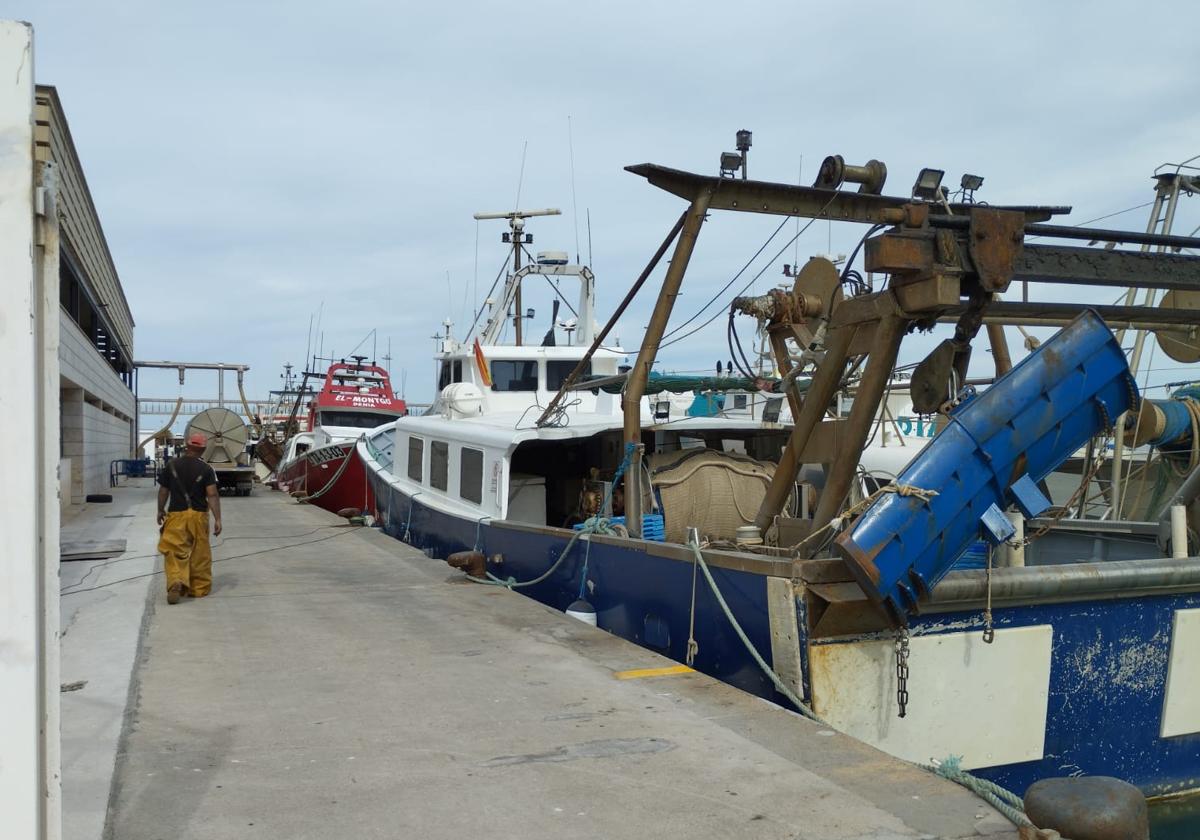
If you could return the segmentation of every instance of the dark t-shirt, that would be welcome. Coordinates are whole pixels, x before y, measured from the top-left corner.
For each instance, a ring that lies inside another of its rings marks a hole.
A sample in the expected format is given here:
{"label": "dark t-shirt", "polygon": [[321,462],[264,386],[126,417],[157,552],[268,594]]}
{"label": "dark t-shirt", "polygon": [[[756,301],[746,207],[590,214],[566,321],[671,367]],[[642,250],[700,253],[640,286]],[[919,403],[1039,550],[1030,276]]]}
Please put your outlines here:
{"label": "dark t-shirt", "polygon": [[[209,511],[206,494],[207,487],[218,484],[213,468],[199,458],[182,456],[170,460],[165,467],[158,475],[158,484],[167,488],[170,492],[168,511],[176,512],[190,509],[205,512]],[[174,471],[175,478],[171,477]]]}

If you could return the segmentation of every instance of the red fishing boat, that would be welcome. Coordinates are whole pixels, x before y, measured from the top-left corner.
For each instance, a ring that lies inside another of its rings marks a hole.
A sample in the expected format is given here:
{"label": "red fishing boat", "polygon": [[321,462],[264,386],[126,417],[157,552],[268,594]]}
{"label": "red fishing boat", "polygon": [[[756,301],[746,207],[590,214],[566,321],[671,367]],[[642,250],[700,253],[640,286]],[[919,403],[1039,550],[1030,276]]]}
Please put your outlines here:
{"label": "red fishing boat", "polygon": [[406,404],[393,393],[388,372],[374,364],[365,364],[366,356],[353,356],[351,361],[339,360],[329,366],[321,388],[309,402],[306,425],[286,441],[282,460],[276,470],[276,484],[280,490],[335,513],[350,510],[364,512],[374,510],[374,498],[362,464],[355,452],[355,443],[363,432],[389,422],[406,413]]}

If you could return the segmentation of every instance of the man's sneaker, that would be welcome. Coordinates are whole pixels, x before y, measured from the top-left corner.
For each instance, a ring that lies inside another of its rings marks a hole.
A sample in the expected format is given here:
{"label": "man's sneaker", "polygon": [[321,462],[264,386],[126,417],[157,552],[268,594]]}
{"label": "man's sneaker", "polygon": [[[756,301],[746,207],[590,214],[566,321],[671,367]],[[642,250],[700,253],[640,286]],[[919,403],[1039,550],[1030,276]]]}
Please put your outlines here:
{"label": "man's sneaker", "polygon": [[183,583],[175,583],[168,588],[167,595],[167,602],[172,605],[177,604],[183,595],[184,587]]}

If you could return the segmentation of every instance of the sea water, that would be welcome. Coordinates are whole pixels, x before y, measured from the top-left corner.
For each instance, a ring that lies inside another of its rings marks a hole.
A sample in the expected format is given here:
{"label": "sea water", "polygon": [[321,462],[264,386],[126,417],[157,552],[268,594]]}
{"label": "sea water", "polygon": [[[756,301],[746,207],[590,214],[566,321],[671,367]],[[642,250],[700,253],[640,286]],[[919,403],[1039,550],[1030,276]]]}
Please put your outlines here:
{"label": "sea water", "polygon": [[1194,840],[1200,836],[1200,794],[1187,797],[1152,803],[1150,807],[1151,840]]}

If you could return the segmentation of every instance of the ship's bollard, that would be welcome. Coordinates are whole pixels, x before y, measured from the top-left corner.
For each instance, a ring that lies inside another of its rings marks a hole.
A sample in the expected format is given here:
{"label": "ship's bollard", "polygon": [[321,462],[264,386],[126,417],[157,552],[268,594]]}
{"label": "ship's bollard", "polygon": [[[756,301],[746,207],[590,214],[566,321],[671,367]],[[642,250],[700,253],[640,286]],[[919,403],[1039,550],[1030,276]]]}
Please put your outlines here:
{"label": "ship's bollard", "polygon": [[1035,826],[1056,831],[1070,840],[1149,840],[1148,810],[1145,798],[1135,786],[1113,777],[1094,776],[1090,777],[1052,778],[1039,781],[1030,786],[1024,797],[1025,812]]}

